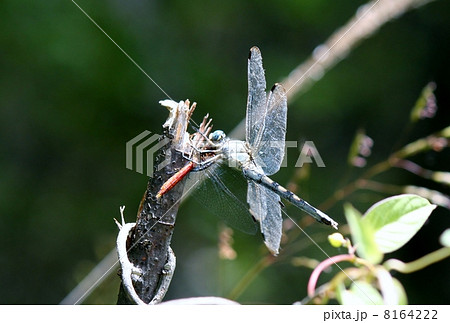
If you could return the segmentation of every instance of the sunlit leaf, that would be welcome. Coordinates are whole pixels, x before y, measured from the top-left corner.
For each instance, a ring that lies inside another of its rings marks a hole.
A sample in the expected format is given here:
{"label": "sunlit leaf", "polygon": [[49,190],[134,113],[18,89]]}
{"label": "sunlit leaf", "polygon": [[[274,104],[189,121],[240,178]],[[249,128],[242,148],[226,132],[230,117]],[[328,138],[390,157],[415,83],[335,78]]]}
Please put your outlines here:
{"label": "sunlit leaf", "polygon": [[408,303],[407,296],[404,288],[400,281],[395,278],[393,278],[394,287],[398,296],[398,305],[407,305]]}
{"label": "sunlit leaf", "polygon": [[449,197],[442,193],[438,191],[429,189],[424,187],[410,186],[405,186],[403,190],[404,193],[411,194],[416,194],[425,198],[432,202],[434,204],[441,206],[445,208],[450,209],[450,201]]}
{"label": "sunlit leaf", "polygon": [[343,305],[383,305],[383,299],[381,295],[377,289],[370,284],[364,281],[357,281],[353,283],[348,291],[343,284],[337,290],[337,297],[339,302]]}
{"label": "sunlit leaf", "polygon": [[404,194],[385,199],[373,205],[366,213],[361,222],[364,226],[371,227],[374,231],[375,242],[381,252],[386,253],[394,251],[398,249],[408,242],[417,232],[422,226],[428,218],[432,211],[436,206],[429,203],[429,201],[416,195],[408,194]]}
{"label": "sunlit leaf", "polygon": [[357,296],[362,302],[362,304],[371,305],[379,305],[383,304],[383,300],[381,295],[380,293],[375,287],[368,283],[364,281],[356,281],[351,285],[350,290],[353,294]]}
{"label": "sunlit leaf", "polygon": [[386,305],[403,305],[407,303],[406,295],[402,285],[401,286],[400,282],[393,278],[387,270],[380,266],[377,269],[377,273],[376,273],[381,291],[383,296],[383,303]]}
{"label": "sunlit leaf", "polygon": [[382,259],[383,255],[379,250],[376,243],[373,229],[370,223],[363,223],[361,214],[354,207],[347,203],[344,207],[346,219],[350,227],[353,243],[357,247],[356,251],[359,256],[365,259],[374,264],[379,263]]}
{"label": "sunlit leaf", "polygon": [[348,292],[345,287],[345,285],[344,283],[340,283],[336,288],[336,298],[339,303],[343,305],[346,304],[351,301],[351,300],[348,299],[353,296],[351,295],[347,296],[346,293],[348,293]]}

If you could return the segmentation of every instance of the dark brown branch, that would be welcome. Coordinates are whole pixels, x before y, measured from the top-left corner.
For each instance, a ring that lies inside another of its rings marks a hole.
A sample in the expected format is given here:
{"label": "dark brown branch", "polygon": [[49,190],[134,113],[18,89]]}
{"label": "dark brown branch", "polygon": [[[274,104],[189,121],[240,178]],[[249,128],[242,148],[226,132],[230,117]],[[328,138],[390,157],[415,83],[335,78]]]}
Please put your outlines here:
{"label": "dark brown branch", "polygon": [[[181,168],[186,162],[179,150],[183,150],[186,140],[186,131],[189,119],[195,107],[189,108],[189,101],[177,103],[168,100],[161,103],[169,107],[170,115],[164,126],[163,135],[159,138],[168,142],[157,153],[153,175],[149,180],[147,188],[139,208],[136,224],[132,226],[122,223],[121,228],[130,230],[126,245],[127,255],[120,255],[122,268],[122,281],[117,304],[147,304],[160,302],[168,286],[166,275],[173,274],[174,266],[174,255],[171,263],[167,263],[171,253],[170,244],[175,224],[176,217],[184,186],[182,181],[160,199],[155,198],[157,193],[165,181]],[[128,286],[125,282],[130,281],[128,275],[131,276],[132,286]],[[161,286],[162,281],[165,281],[165,286]],[[131,262],[130,268],[126,267]],[[162,169],[159,165],[165,165]],[[118,250],[120,248],[118,240]]]}

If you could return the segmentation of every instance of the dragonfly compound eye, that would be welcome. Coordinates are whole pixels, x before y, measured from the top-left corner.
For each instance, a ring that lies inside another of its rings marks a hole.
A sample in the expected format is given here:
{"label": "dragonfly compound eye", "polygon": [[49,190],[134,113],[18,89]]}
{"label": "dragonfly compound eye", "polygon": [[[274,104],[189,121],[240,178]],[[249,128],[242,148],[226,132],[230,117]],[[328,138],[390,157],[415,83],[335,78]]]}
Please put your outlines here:
{"label": "dragonfly compound eye", "polygon": [[222,130],[216,130],[209,135],[209,139],[214,142],[220,142],[225,139],[226,135]]}

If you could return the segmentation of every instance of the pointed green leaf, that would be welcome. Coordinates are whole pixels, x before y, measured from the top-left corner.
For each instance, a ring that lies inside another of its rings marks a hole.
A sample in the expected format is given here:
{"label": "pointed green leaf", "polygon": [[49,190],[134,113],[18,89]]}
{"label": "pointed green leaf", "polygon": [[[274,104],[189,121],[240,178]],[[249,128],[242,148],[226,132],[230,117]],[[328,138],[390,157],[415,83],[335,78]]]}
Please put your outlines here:
{"label": "pointed green leaf", "polygon": [[341,283],[337,285],[336,290],[336,298],[340,305],[349,304],[344,302],[347,302],[346,295],[344,295],[347,291],[344,283]]}
{"label": "pointed green leaf", "polygon": [[370,284],[364,281],[355,281],[351,286],[349,290],[345,289],[345,286],[340,286],[337,290],[337,298],[341,305],[383,305],[383,299],[381,295],[377,289]]}
{"label": "pointed green leaf", "polygon": [[429,189],[424,187],[419,187],[410,185],[404,187],[403,192],[407,194],[415,194],[427,199],[432,203],[445,208],[450,208],[450,198],[446,195],[438,191]]}
{"label": "pointed green leaf", "polygon": [[[344,305],[344,304],[346,305],[350,304],[347,302],[351,302],[351,300],[349,300],[346,294],[348,292],[345,287],[345,283],[341,283],[337,285],[336,290],[336,298],[339,303],[339,304]],[[350,295],[349,297],[351,297]]]}
{"label": "pointed green leaf", "polygon": [[374,287],[370,284],[364,281],[356,281],[351,285],[350,290],[352,293],[358,297],[362,304],[369,305],[382,305],[383,301],[382,297],[379,291]]}
{"label": "pointed green leaf", "polygon": [[407,296],[404,288],[400,282],[395,278],[393,278],[394,287],[396,292],[398,296],[398,305],[408,305]]}
{"label": "pointed green leaf", "polygon": [[375,241],[374,231],[369,221],[368,223],[362,223],[362,217],[359,211],[349,204],[346,204],[344,207],[346,219],[350,227],[353,243],[356,247],[356,251],[359,256],[365,259],[374,264],[378,264],[382,259],[383,255],[379,250]]}
{"label": "pointed green leaf", "polygon": [[378,281],[383,297],[383,304],[388,305],[406,305],[407,301],[406,294],[403,287],[399,281],[392,277],[390,273],[385,269],[383,267],[379,266],[377,270],[376,274]]}
{"label": "pointed green leaf", "polygon": [[366,213],[361,222],[365,225],[372,227],[374,231],[375,241],[380,251],[386,253],[394,251],[398,249],[408,242],[417,232],[428,218],[432,211],[436,206],[429,203],[429,201],[416,195],[410,194],[404,194],[385,199],[373,205]]}

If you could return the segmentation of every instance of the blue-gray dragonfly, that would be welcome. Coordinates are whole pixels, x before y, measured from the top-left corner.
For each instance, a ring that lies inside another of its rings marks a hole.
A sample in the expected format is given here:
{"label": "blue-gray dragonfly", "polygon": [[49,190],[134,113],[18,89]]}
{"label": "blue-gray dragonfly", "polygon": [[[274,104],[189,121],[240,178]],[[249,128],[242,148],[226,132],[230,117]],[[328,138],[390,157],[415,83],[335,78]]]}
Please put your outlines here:
{"label": "blue-gray dragonfly", "polygon": [[229,167],[238,169],[247,181],[247,205],[234,202],[233,208],[246,208],[258,223],[266,245],[272,254],[278,254],[282,234],[281,197],[312,216],[319,222],[332,226],[337,229],[337,222],[296,195],[271,179],[266,175],[273,175],[279,170],[284,157],[287,116],[287,100],[285,91],[280,84],[275,84],[267,97],[266,92],[266,83],[261,54],[257,46],[250,49],[248,64],[248,94],[246,118],[246,141],[234,140],[227,137],[223,131],[217,130],[202,138],[201,145],[196,143],[192,144],[193,151],[200,157],[196,159],[189,158],[190,162],[184,169],[184,173],[192,171],[201,173],[208,169],[214,180],[225,191],[225,195],[233,196],[235,191],[225,186],[211,170],[225,164]]}

